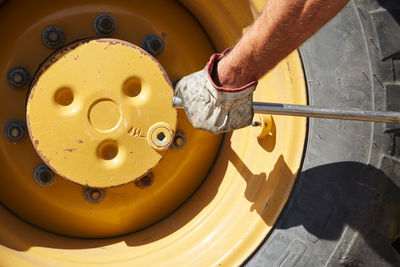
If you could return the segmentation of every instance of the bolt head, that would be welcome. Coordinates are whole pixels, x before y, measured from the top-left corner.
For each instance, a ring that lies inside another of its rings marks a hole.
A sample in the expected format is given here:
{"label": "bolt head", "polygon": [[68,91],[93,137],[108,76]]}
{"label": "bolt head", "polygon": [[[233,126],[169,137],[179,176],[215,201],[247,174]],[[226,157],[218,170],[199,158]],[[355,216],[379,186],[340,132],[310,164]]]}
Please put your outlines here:
{"label": "bolt head", "polygon": [[52,31],[52,33],[51,31],[48,35],[48,40],[51,42],[57,42],[59,40],[59,36],[57,32]]}
{"label": "bolt head", "polygon": [[24,78],[21,74],[22,73],[14,73],[12,77],[12,81],[17,84],[21,84],[23,82]]}
{"label": "bolt head", "polygon": [[175,134],[174,141],[173,139],[173,144],[171,146],[171,150],[177,151],[183,149],[186,144],[187,140],[186,141],[186,136],[184,132],[180,130],[177,130]]}
{"label": "bolt head", "polygon": [[150,41],[149,48],[150,48],[152,52],[159,52],[162,47],[162,43],[160,39],[156,38],[155,38]]}
{"label": "bolt head", "polygon": [[106,192],[104,189],[96,188],[92,188],[86,187],[83,189],[83,193],[85,200],[89,202],[89,203],[96,204],[100,203],[105,197]]}
{"label": "bolt head", "polygon": [[21,132],[19,128],[18,127],[14,127],[10,129],[10,136],[13,138],[18,138],[21,134]]}
{"label": "bolt head", "polygon": [[135,181],[135,185],[138,187],[143,189],[148,187],[152,185],[154,180],[154,176],[153,173],[148,173],[148,174],[141,178]]}
{"label": "bolt head", "polygon": [[116,31],[117,23],[115,19],[112,15],[108,14],[102,14],[98,16],[97,16],[94,22],[94,29],[97,34],[101,37],[108,37],[110,36]]}
{"label": "bolt head", "polygon": [[48,187],[54,184],[54,183],[56,179],[56,174],[45,164],[41,164],[35,169],[34,174],[34,179],[38,185],[42,186],[43,187]]}
{"label": "bolt head", "polygon": [[174,143],[174,144],[178,146],[182,146],[184,143],[184,138],[180,136],[179,136],[175,138]]}
{"label": "bolt head", "polygon": [[148,143],[153,149],[161,151],[167,149],[172,145],[174,136],[173,133],[172,127],[168,124],[163,122],[153,124],[148,131],[147,136],[147,141]]}
{"label": "bolt head", "polygon": [[112,20],[108,18],[105,18],[101,20],[100,23],[101,28],[105,31],[109,31],[112,30],[112,29],[114,25],[113,26],[113,22]]}
{"label": "bolt head", "polygon": [[101,195],[101,193],[97,190],[92,190],[91,194],[90,195],[92,199],[97,201],[100,197]]}
{"label": "bolt head", "polygon": [[29,85],[30,81],[30,75],[29,73],[25,68],[21,67],[14,67],[8,72],[7,77],[7,81],[9,86],[15,89],[21,90],[26,88]]}
{"label": "bolt head", "polygon": [[3,133],[9,142],[14,143],[14,144],[19,143],[25,140],[27,136],[27,128],[25,123],[21,121],[17,120],[12,120],[14,121],[9,121],[5,126],[3,130]]}
{"label": "bolt head", "polygon": [[154,56],[158,56],[159,55],[163,52],[164,48],[164,43],[163,39],[159,36],[155,34],[151,34],[151,35],[146,36],[142,43],[142,48],[149,53]]}
{"label": "bolt head", "polygon": [[60,48],[64,45],[65,41],[65,35],[63,31],[60,27],[54,25],[50,25],[45,28],[42,32],[42,41],[45,46],[51,49],[56,49]]}

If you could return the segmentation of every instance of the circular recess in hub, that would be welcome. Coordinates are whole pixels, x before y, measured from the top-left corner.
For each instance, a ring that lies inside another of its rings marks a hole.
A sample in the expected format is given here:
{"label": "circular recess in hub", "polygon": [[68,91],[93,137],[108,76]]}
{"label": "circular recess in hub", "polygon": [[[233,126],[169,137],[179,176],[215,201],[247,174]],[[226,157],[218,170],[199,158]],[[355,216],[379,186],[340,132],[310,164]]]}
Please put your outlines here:
{"label": "circular recess in hub", "polygon": [[55,94],[54,97],[55,102],[63,106],[68,106],[73,102],[74,98],[73,92],[71,88],[66,87],[62,87],[58,89]]}
{"label": "circular recess in hub", "polygon": [[111,160],[115,158],[117,156],[118,152],[118,145],[116,141],[111,140],[107,140],[105,141],[104,141],[98,146],[97,153],[99,157],[105,160]]}
{"label": "circular recess in hub", "polygon": [[89,109],[88,113],[88,117],[89,121],[93,128],[99,131],[106,131],[111,130],[116,127],[121,119],[121,113],[117,103],[110,99],[99,99],[92,104]]}
{"label": "circular recess in hub", "polygon": [[139,78],[135,77],[131,77],[124,82],[123,89],[123,93],[128,96],[130,97],[134,97],[138,96],[141,92],[142,86],[141,81]]}

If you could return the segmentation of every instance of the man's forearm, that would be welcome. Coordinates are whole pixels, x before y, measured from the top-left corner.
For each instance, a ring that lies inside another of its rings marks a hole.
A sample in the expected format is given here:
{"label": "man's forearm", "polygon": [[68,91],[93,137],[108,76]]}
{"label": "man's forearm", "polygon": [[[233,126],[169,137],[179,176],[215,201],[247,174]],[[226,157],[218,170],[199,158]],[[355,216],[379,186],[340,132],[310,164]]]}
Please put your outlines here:
{"label": "man's forearm", "polygon": [[303,43],[328,21],[332,18],[344,7],[348,0],[269,0],[261,15],[248,30],[228,55],[223,58],[218,64],[217,69],[217,75],[216,79],[219,84],[227,88],[238,88],[252,81],[257,80]]}

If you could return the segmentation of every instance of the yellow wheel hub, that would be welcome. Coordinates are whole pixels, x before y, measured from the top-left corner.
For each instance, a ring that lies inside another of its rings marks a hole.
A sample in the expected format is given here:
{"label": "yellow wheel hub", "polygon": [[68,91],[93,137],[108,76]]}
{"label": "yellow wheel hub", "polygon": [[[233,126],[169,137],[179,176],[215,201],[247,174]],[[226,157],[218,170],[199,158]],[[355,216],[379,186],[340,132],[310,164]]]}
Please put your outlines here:
{"label": "yellow wheel hub", "polygon": [[75,43],[65,48],[44,63],[31,90],[27,106],[27,120],[31,138],[35,148],[45,163],[59,175],[81,185],[104,188],[125,184],[143,176],[153,169],[166,153],[166,149],[171,145],[177,122],[177,111],[171,107],[170,100],[173,94],[171,84],[163,69],[154,58],[137,46],[120,40],[110,39],[100,39]]}

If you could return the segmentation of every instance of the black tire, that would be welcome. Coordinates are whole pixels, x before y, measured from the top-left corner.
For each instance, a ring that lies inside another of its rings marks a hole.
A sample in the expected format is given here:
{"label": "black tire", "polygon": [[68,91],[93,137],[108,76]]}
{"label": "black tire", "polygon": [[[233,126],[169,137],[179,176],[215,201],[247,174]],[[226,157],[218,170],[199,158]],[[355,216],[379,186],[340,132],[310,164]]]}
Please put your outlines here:
{"label": "black tire", "polygon": [[[400,140],[395,141],[400,134],[400,125],[316,119],[310,119],[309,124],[309,133],[302,171],[297,180],[289,200],[273,230],[256,252],[244,265],[249,266],[400,266],[399,249],[392,245],[400,234]],[[369,110],[385,110],[400,111],[400,0],[354,0],[349,3],[335,18],[301,47],[300,51],[304,66],[309,93],[309,104],[333,107],[352,107]]]}

